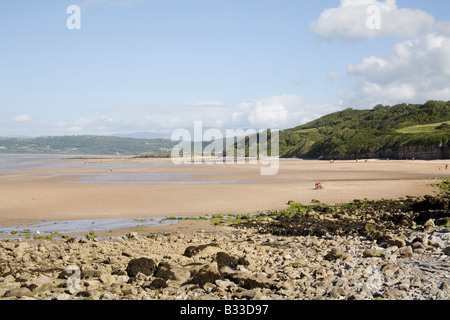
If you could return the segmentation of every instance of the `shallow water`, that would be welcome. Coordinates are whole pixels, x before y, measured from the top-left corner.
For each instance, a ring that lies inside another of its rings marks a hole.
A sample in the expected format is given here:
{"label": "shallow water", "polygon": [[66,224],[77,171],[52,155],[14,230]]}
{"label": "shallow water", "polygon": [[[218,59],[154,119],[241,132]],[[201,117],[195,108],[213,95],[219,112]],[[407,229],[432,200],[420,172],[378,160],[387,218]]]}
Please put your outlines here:
{"label": "shallow water", "polygon": [[145,226],[162,226],[176,224],[179,220],[168,220],[163,217],[146,217],[144,218],[125,218],[103,219],[76,220],[56,221],[43,222],[7,228],[0,228],[0,238],[8,236],[8,238],[25,238],[27,233],[32,236],[37,234],[44,235],[57,232],[62,234],[75,233],[87,233],[92,231],[115,230],[122,228]]}
{"label": "shallow water", "polygon": [[[281,181],[269,180],[249,180],[235,179],[229,180],[209,178],[202,180],[200,177],[216,175],[233,175],[237,176],[244,173],[228,172],[223,172],[181,173],[159,172],[142,172],[138,173],[126,172],[116,172],[116,170],[120,170],[143,167],[173,166],[171,162],[141,163],[101,163],[101,159],[96,161],[100,162],[76,164],[70,162],[70,156],[58,155],[0,155],[0,172],[9,172],[25,170],[42,169],[59,169],[64,168],[73,169],[73,172],[61,173],[46,173],[44,175],[71,176],[70,180],[62,181],[65,183],[79,183],[94,184],[98,183],[117,184],[224,184],[247,183],[276,182]],[[77,169],[91,169],[104,170],[104,172],[86,173],[77,172]],[[40,175],[40,173],[30,173],[33,175]],[[255,174],[250,171],[245,174]],[[210,165],[202,163],[197,165]]]}
{"label": "shallow water", "polygon": [[44,155],[46,156],[38,155],[5,155],[1,154],[0,157],[0,172],[14,171],[34,169],[44,169],[59,168],[70,167],[70,165],[61,161],[63,158],[60,156]]}
{"label": "shallow water", "polygon": [[[217,180],[213,179],[205,180],[190,180],[194,178],[213,174],[209,173],[104,173],[106,174],[98,173],[89,174],[83,173],[76,177],[64,182],[67,183],[100,183],[129,184],[223,184],[246,183],[277,182],[282,181],[274,180]],[[233,174],[231,173],[226,173],[226,175]],[[221,173],[213,173],[219,175]]]}

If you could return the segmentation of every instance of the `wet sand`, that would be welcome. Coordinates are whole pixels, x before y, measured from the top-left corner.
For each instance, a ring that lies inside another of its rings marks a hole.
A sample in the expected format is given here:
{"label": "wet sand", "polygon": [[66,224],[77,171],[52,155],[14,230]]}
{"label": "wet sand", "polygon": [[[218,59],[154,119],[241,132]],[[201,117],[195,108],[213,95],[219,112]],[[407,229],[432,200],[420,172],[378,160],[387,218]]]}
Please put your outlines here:
{"label": "wet sand", "polygon": [[[443,169],[450,161],[383,161],[379,160],[359,161],[336,161],[332,163],[325,161],[280,160],[278,174],[271,176],[260,176],[261,165],[240,164],[206,165],[173,165],[170,159],[113,158],[104,159],[86,158],[79,159],[57,158],[39,160],[46,165],[29,166],[20,170],[0,170],[0,227],[36,222],[85,219],[177,216],[192,216],[218,214],[240,214],[286,208],[290,199],[307,205],[313,199],[330,204],[347,202],[356,199],[397,199],[401,197],[434,194],[438,191],[432,185],[432,179],[450,176],[450,170]],[[314,190],[314,183],[320,181],[325,184],[324,190]]]}

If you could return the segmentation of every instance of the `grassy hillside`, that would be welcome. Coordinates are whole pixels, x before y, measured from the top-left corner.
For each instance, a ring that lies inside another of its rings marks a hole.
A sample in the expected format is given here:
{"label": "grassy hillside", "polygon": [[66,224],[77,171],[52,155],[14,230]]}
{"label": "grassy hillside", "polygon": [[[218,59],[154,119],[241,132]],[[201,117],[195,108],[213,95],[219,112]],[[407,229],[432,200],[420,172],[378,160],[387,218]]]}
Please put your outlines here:
{"label": "grassy hillside", "polygon": [[424,125],[419,125],[407,127],[400,129],[397,130],[397,132],[406,134],[411,133],[436,133],[443,128],[447,126],[450,127],[450,121],[446,121],[444,122],[440,122]]}
{"label": "grassy hillside", "polygon": [[[361,158],[382,154],[384,154],[387,149],[394,158],[397,151],[403,148],[414,147],[410,150],[421,150],[426,153],[427,148],[441,149],[448,156],[448,147],[450,136],[450,101],[429,101],[423,105],[403,104],[392,106],[385,106],[379,105],[370,110],[358,110],[348,109],[327,115],[321,118],[295,128],[282,131],[280,135],[280,154],[285,157],[336,159]],[[413,153],[410,157],[414,157]]]}

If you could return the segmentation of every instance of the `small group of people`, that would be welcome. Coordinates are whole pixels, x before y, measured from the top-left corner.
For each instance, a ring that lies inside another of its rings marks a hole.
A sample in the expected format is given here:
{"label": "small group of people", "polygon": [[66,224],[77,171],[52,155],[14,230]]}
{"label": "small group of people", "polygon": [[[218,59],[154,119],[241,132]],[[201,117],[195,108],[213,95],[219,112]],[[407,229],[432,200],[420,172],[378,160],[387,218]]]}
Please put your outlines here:
{"label": "small group of people", "polygon": [[325,186],[321,183],[323,182],[319,182],[315,184],[315,190],[320,189],[321,189]]}

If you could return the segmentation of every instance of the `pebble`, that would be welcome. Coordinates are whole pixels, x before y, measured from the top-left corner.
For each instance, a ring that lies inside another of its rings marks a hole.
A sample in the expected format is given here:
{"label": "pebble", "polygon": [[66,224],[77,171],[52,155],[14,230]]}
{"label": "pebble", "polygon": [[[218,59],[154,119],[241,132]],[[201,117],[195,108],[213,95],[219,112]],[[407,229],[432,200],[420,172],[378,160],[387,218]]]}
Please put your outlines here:
{"label": "pebble", "polygon": [[[273,237],[269,234],[256,234],[249,230],[220,231],[213,232],[202,231],[193,234],[153,237],[130,232],[127,236],[113,239],[93,241],[64,240],[19,242],[0,241],[0,298],[14,299],[81,300],[85,299],[104,300],[138,299],[142,300],[197,299],[328,299],[332,300],[353,299],[376,299],[397,300],[401,299],[450,300],[449,279],[450,269],[449,264],[450,246],[448,233],[433,231],[429,233],[415,233],[405,240],[405,247],[400,240],[393,245],[383,248],[362,237],[346,236],[336,236],[324,239],[314,236]],[[128,267],[130,262],[140,258],[151,259],[154,263],[150,269],[148,264],[136,265],[132,273]],[[218,268],[216,256],[222,252],[229,264]],[[199,246],[199,250],[185,250],[193,246]]]}

